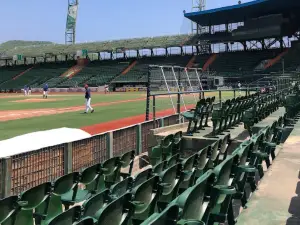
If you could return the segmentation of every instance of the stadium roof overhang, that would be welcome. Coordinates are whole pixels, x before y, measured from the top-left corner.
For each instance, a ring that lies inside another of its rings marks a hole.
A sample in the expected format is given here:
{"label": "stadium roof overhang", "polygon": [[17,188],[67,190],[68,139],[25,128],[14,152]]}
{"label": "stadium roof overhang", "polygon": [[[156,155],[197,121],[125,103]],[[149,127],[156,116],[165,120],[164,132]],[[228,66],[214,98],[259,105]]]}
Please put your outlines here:
{"label": "stadium roof overhang", "polygon": [[246,19],[259,17],[274,14],[281,14],[285,13],[296,12],[300,10],[300,1],[294,0],[257,0],[246,3],[230,6],[223,7],[214,9],[196,12],[186,13],[183,15],[187,18],[203,26],[216,25],[231,23],[241,22]]}

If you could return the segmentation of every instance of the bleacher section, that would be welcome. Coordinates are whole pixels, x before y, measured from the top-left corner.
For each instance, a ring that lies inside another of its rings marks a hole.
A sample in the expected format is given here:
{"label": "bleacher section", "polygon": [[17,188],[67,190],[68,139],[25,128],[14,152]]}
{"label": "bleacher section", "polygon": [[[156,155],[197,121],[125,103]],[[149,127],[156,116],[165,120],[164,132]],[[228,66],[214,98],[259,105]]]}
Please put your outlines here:
{"label": "bleacher section", "polygon": [[[80,72],[73,77],[68,83],[72,82],[72,80],[77,79],[78,80],[82,82],[84,82],[91,86],[98,86],[103,85],[110,82],[111,80],[117,76],[129,65],[130,61],[119,60],[117,61],[92,61]],[[63,85],[64,83],[60,84]],[[82,84],[84,83],[79,83]]]}
{"label": "bleacher section", "polygon": [[[300,60],[298,56],[298,49],[292,49],[288,50],[272,49],[263,51],[259,50],[242,52],[243,51],[211,54],[176,56],[162,56],[146,57],[139,59],[125,59],[111,60],[91,61],[78,73],[74,76],[70,78],[60,76],[76,63],[75,61],[56,63],[39,64],[34,66],[30,65],[5,68],[1,68],[2,73],[0,77],[0,87],[3,89],[19,89],[29,84],[32,88],[41,87],[47,82],[50,88],[57,87],[63,88],[74,87],[79,87],[86,83],[94,87],[112,83],[118,84],[125,83],[143,83],[147,81],[148,67],[150,64],[155,65],[173,65],[185,67],[189,64],[195,68],[203,68],[207,71],[213,72],[221,76],[231,77],[256,73],[282,72],[282,60],[280,60],[269,68],[264,69],[264,63],[277,57],[282,51],[287,51],[287,54],[283,56],[286,71],[296,71],[300,64]],[[23,72],[27,71],[20,76],[16,76]],[[33,69],[26,71],[26,69],[33,67]],[[11,78],[16,77],[15,81]]]}
{"label": "bleacher section", "polygon": [[282,71],[284,66],[284,70],[287,72],[294,71],[296,71],[300,65],[300,59],[299,54],[300,54],[299,50],[295,48],[296,49],[289,49],[289,50],[282,58],[284,61],[284,65],[282,60],[280,60],[276,63],[270,67],[265,71],[269,72],[275,72]]}
{"label": "bleacher section", "polygon": [[276,49],[272,50],[258,51],[236,52],[220,53],[216,59],[210,66],[210,70],[215,71],[219,72],[217,73],[222,73],[222,75],[228,75],[236,73],[245,72],[253,72],[255,68],[261,61],[274,58],[275,57],[280,53],[280,49]]}
{"label": "bleacher section", "polygon": [[30,67],[26,65],[23,65],[19,66],[14,66],[4,67],[0,67],[0,87],[4,87],[6,83],[14,77],[18,75],[29,68]]}
{"label": "bleacher section", "polygon": [[54,87],[58,85],[61,81],[62,79],[58,77],[67,70],[70,66],[74,65],[74,61],[68,61],[70,62],[56,63],[52,63],[40,64],[36,65],[33,69],[25,73],[21,76],[14,80],[12,79],[1,85],[2,88],[11,89],[20,89],[27,85],[31,86],[33,88],[37,87],[41,87],[44,83],[48,82],[49,87]]}

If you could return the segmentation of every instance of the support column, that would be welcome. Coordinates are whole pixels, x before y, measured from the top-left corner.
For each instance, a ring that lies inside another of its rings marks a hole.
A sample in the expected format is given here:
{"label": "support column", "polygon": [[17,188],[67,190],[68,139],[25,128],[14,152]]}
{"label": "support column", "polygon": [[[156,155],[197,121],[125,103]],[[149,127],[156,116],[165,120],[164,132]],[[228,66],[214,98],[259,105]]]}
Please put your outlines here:
{"label": "support column", "polygon": [[142,124],[138,124],[136,127],[137,136],[137,140],[135,141],[137,141],[136,146],[137,146],[136,151],[136,155],[138,155],[142,153]]}
{"label": "support column", "polygon": [[66,143],[65,146],[66,144],[64,152],[64,174],[72,173],[73,171],[73,167],[72,169],[73,165],[72,148],[72,143]]}
{"label": "support column", "polygon": [[107,133],[107,154],[108,158],[112,158],[113,156],[113,132],[111,131]]}
{"label": "support column", "polygon": [[11,157],[7,157],[2,159],[2,168],[0,168],[2,171],[2,177],[0,177],[1,181],[0,179],[1,184],[2,182],[1,198],[3,198],[7,197],[11,195],[11,186],[12,168],[12,161]]}

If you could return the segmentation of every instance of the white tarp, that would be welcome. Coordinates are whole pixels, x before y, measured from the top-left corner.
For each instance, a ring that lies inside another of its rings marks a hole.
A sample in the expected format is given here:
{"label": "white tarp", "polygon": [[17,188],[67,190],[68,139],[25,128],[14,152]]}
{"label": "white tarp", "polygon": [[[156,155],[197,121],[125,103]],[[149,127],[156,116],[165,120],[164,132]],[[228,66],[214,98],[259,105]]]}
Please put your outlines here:
{"label": "white tarp", "polygon": [[12,138],[6,140],[0,141],[0,158],[6,157],[27,152],[43,148],[61,144],[68,143],[79,140],[84,139],[91,137],[89,133],[79,129],[65,128],[58,128],[60,129],[55,129],[30,133]]}

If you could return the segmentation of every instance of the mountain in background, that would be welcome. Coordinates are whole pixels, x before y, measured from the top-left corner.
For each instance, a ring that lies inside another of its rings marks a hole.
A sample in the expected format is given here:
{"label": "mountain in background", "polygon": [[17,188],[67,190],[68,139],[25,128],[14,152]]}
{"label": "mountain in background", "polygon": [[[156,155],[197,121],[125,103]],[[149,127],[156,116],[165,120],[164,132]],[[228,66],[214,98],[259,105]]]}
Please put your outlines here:
{"label": "mountain in background", "polygon": [[29,41],[15,40],[11,40],[13,41],[8,41],[1,44],[0,45],[0,52],[1,50],[3,51],[9,49],[15,48],[18,47],[22,47],[36,45],[40,45],[53,44],[53,42],[43,41]]}

